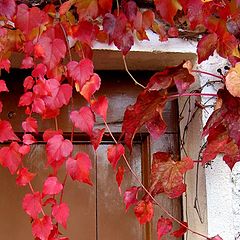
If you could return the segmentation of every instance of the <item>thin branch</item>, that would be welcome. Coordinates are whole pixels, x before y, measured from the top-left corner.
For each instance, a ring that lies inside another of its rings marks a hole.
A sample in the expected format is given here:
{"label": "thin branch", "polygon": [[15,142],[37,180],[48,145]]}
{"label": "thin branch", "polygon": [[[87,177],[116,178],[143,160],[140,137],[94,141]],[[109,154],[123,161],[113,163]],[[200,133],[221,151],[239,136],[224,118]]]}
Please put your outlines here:
{"label": "thin branch", "polygon": [[196,96],[205,97],[216,97],[219,95],[212,93],[199,93],[193,92],[195,93],[189,93],[177,94],[173,94],[168,96],[167,99],[170,101],[174,100],[180,97],[198,97]]}
{"label": "thin branch", "polygon": [[125,69],[129,76],[131,77],[135,84],[145,89],[145,86],[138,82],[133,76],[128,69],[125,56],[123,54],[123,60]]}
{"label": "thin branch", "polygon": [[224,80],[224,77],[222,76],[217,75],[207,72],[199,70],[190,70],[192,71],[190,72],[203,74],[218,78],[222,80]]}
{"label": "thin branch", "polygon": [[[127,166],[131,173],[135,178],[142,188],[148,195],[157,206],[167,215],[173,220],[179,224],[181,226],[188,229],[188,231],[192,232],[192,233],[202,237],[206,239],[210,239],[210,238],[189,228],[167,211],[152,195],[143,184],[135,172],[130,165],[125,154],[123,154],[123,158]],[[104,123],[110,135],[115,143],[117,144],[117,141],[113,135],[106,121],[104,119]]]}

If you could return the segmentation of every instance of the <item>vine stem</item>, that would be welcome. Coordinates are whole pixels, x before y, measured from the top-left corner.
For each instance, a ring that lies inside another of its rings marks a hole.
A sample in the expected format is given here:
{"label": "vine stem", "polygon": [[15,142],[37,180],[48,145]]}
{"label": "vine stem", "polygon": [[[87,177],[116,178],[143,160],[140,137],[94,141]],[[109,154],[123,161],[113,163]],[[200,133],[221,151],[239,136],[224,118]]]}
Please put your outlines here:
{"label": "vine stem", "polygon": [[192,73],[198,73],[207,75],[218,78],[222,80],[224,80],[224,77],[222,76],[217,75],[207,72],[199,70],[191,70]]}
{"label": "vine stem", "polygon": [[196,96],[205,97],[203,96],[208,97],[218,97],[218,95],[213,93],[184,93],[182,94],[176,94],[170,95],[166,98],[169,100],[174,100],[180,97],[198,97]]}
{"label": "vine stem", "polygon": [[[173,220],[186,229],[194,234],[204,238],[210,240],[210,238],[189,228],[167,211],[152,195],[143,184],[135,172],[130,165],[127,158],[125,154],[122,155],[125,162],[132,175],[134,176],[137,181],[143,189],[157,206],[160,207],[161,210]],[[114,136],[113,135],[110,128],[109,127],[106,121],[104,119],[104,123],[110,135],[115,143],[116,144],[118,143]]]}
{"label": "vine stem", "polygon": [[127,66],[126,59],[126,58],[123,54],[122,58],[123,56],[123,61],[125,69],[125,70],[132,79],[136,85],[137,85],[145,89],[145,86],[138,82],[133,76],[130,72]]}

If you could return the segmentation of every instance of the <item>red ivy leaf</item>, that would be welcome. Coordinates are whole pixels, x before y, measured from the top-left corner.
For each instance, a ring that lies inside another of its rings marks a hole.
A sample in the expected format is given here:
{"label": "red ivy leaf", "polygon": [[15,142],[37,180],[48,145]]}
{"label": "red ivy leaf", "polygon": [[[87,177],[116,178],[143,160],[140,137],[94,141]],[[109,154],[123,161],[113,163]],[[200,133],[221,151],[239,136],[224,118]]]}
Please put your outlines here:
{"label": "red ivy leaf", "polygon": [[99,76],[99,75],[94,73],[90,78],[84,85],[81,90],[80,93],[89,103],[90,101],[90,100],[93,94],[98,90],[99,90],[101,82],[101,80]]}
{"label": "red ivy leaf", "polygon": [[11,19],[13,16],[16,10],[16,5],[15,0],[1,0],[0,5],[0,16],[5,16],[9,19]]}
{"label": "red ivy leaf", "polygon": [[63,185],[58,181],[57,177],[48,177],[45,181],[43,185],[43,194],[48,195],[52,195],[57,194],[61,192],[63,188]]}
{"label": "red ivy leaf", "polygon": [[188,226],[188,223],[186,222],[182,222],[183,225],[186,225],[184,226],[181,225],[179,229],[171,233],[171,235],[177,238],[179,238],[183,236],[187,230]]}
{"label": "red ivy leaf", "polygon": [[154,196],[162,192],[166,193],[170,198],[175,198],[181,196],[184,191],[186,190],[186,186],[183,182],[183,176],[188,170],[192,169],[194,165],[192,159],[187,157],[184,158],[180,161],[174,161],[169,153],[162,152],[158,152],[153,154],[153,159],[151,173],[151,184],[150,191]]}
{"label": "red ivy leaf", "polygon": [[138,192],[140,188],[135,186],[134,186],[130,188],[125,191],[124,196],[124,202],[126,206],[126,212],[130,206],[136,204],[138,202],[137,197]]}
{"label": "red ivy leaf", "polygon": [[103,134],[104,136],[105,128],[101,129],[94,129],[92,132],[92,134],[90,138],[91,142],[91,143],[93,146],[95,151],[96,151],[98,147],[102,140]]}
{"label": "red ivy leaf", "polygon": [[172,230],[172,223],[171,219],[162,217],[158,220],[157,226],[158,240],[162,240],[162,237],[167,234]]}
{"label": "red ivy leaf", "polygon": [[156,6],[156,10],[159,11],[163,19],[167,21],[171,24],[174,25],[174,23],[173,19],[177,12],[177,11],[183,9],[177,0],[154,0],[155,6]]}
{"label": "red ivy leaf", "polygon": [[33,222],[32,227],[32,231],[33,235],[35,238],[39,238],[41,240],[47,240],[53,228],[52,222],[50,217],[48,216],[44,216],[43,218],[39,219],[35,219]]}
{"label": "red ivy leaf", "polygon": [[141,200],[141,202],[140,200],[136,206],[135,205],[134,212],[140,224],[144,224],[151,221],[151,218],[152,220],[154,209],[153,211],[153,206],[152,202],[148,201],[145,201]]}
{"label": "red ivy leaf", "polygon": [[35,139],[33,135],[29,134],[24,134],[23,137],[23,143],[27,145],[30,145],[37,142],[37,140]]}
{"label": "red ivy leaf", "polygon": [[[132,142],[135,135],[138,130],[145,124],[151,127],[148,129],[151,135],[158,137],[165,132],[166,128],[166,124],[162,118],[162,114],[166,101],[167,97],[165,91],[144,91],[138,96],[137,101],[134,105],[128,106],[125,112],[123,122],[122,131],[125,136],[125,142],[129,149],[132,150]],[[155,122],[157,118],[158,122]]]}
{"label": "red ivy leaf", "polygon": [[34,62],[32,57],[25,57],[22,61],[21,68],[24,69],[28,69],[33,67],[34,66]]}
{"label": "red ivy leaf", "polygon": [[11,64],[11,63],[9,59],[3,59],[1,60],[0,61],[0,69],[4,69],[9,73],[10,68]]}
{"label": "red ivy leaf", "polygon": [[24,156],[25,155],[29,153],[31,149],[29,145],[23,145],[19,148],[18,152]]}
{"label": "red ivy leaf", "polygon": [[58,205],[55,205],[52,209],[52,215],[56,220],[59,224],[63,225],[64,228],[68,227],[67,226],[67,220],[69,216],[69,208],[67,204],[66,203],[62,203]]}
{"label": "red ivy leaf", "polygon": [[38,126],[37,121],[36,119],[32,117],[28,117],[23,123],[22,121],[22,128],[23,128],[25,132],[29,132],[38,133]]}
{"label": "red ivy leaf", "polygon": [[46,142],[51,138],[55,136],[56,135],[62,135],[63,133],[64,132],[60,129],[56,131],[57,130],[48,129],[46,130],[45,131],[43,135],[43,140]]}
{"label": "red ivy leaf", "polygon": [[41,194],[38,192],[33,193],[35,194],[30,194],[30,193],[25,195],[24,200],[23,198],[22,206],[25,212],[34,219],[36,219],[37,218],[39,213],[40,213],[42,209],[41,202]]}
{"label": "red ivy leaf", "polygon": [[215,110],[208,120],[204,128],[203,136],[209,134],[207,140],[207,144],[206,148],[203,153],[203,163],[206,163],[213,159],[220,153],[224,154],[223,159],[228,165],[232,169],[236,162],[240,161],[240,145],[239,124],[239,114],[240,99],[237,97],[233,97],[226,89],[222,89],[218,91],[218,96],[221,101],[222,99],[222,104],[219,108]]}
{"label": "red ivy leaf", "polygon": [[75,127],[80,129],[80,131],[87,133],[90,137],[92,134],[93,128],[94,126],[95,118],[93,113],[89,107],[87,106],[85,106],[81,108],[80,107],[79,111],[75,111],[71,112],[70,117],[70,118],[73,123]]}
{"label": "red ivy leaf", "polygon": [[125,152],[125,149],[123,145],[121,144],[115,144],[117,145],[112,145],[108,147],[107,154],[108,159],[114,169],[115,169],[118,162],[121,157]]}
{"label": "red ivy leaf", "polygon": [[90,175],[90,169],[92,169],[92,166],[91,161],[88,155],[84,152],[80,152],[74,157],[76,158],[68,158],[68,160],[66,162],[66,168],[68,173],[71,177],[73,180],[77,180],[80,182],[82,182],[92,185],[92,182],[89,175]]}
{"label": "red ivy leaf", "polygon": [[100,96],[96,99],[98,100],[93,100],[91,103],[91,109],[97,114],[101,116],[104,120],[105,122],[106,120],[108,105],[108,99],[104,96]]}
{"label": "red ivy leaf", "polygon": [[32,89],[33,86],[35,82],[32,76],[29,76],[24,79],[23,87],[24,85],[24,90],[26,91]]}
{"label": "red ivy leaf", "polygon": [[63,158],[65,158],[69,156],[73,149],[73,146],[70,140],[64,139],[62,135],[58,134],[50,138],[47,142],[46,148],[47,154],[49,158],[56,161],[60,161]]}
{"label": "red ivy leaf", "polygon": [[18,170],[17,175],[18,175],[16,179],[16,183],[21,186],[26,186],[30,181],[31,183],[32,179],[37,175],[34,173],[29,172],[27,168],[20,168],[22,169]]}
{"label": "red ivy leaf", "polygon": [[198,63],[202,63],[201,62],[208,59],[210,55],[212,55],[217,46],[218,37],[216,33],[210,33],[201,38],[202,39],[198,42],[197,49],[198,59]]}
{"label": "red ivy leaf", "polygon": [[31,92],[27,92],[23,94],[20,98],[18,106],[28,106],[32,103],[33,99],[33,93]]}
{"label": "red ivy leaf", "polygon": [[79,63],[75,61],[72,61],[68,63],[67,67],[69,76],[77,83],[78,83],[81,91],[82,88],[88,80],[89,80],[93,73],[93,62],[89,59],[84,59],[79,62]]}
{"label": "red ivy leaf", "polygon": [[184,62],[179,65],[175,67],[169,67],[165,68],[162,72],[158,72],[152,76],[147,86],[147,89],[152,90],[157,90],[166,89],[175,85],[176,85],[177,88],[180,95],[181,94],[185,92],[195,80],[193,75],[189,73],[186,62]]}
{"label": "red ivy leaf", "polygon": [[12,142],[9,147],[2,147],[0,150],[0,164],[5,167],[7,167],[12,175],[17,171],[18,167],[20,164],[22,160],[21,153],[20,155],[19,150],[20,146],[16,142]]}
{"label": "red ivy leaf", "polygon": [[0,120],[0,141],[1,143],[5,141],[12,140],[19,141],[19,138],[15,135],[11,125],[8,121],[4,120]]}
{"label": "red ivy leaf", "polygon": [[119,166],[117,172],[116,176],[116,180],[118,185],[120,196],[121,194],[122,191],[121,190],[121,183],[122,183],[125,170],[126,169],[122,166]]}
{"label": "red ivy leaf", "polygon": [[0,92],[9,92],[9,91],[4,80],[0,80]]}
{"label": "red ivy leaf", "polygon": [[61,59],[65,57],[66,51],[66,47],[65,42],[61,39],[58,38],[52,39],[48,37],[41,37],[36,45],[34,50],[35,52],[35,56],[43,59],[43,63],[51,70],[54,69],[61,60]]}
{"label": "red ivy leaf", "polygon": [[85,19],[89,19],[89,17],[93,18],[93,19],[97,17],[98,13],[98,4],[97,0],[85,0],[81,1],[77,1],[76,5],[78,14],[80,20]]}
{"label": "red ivy leaf", "polygon": [[16,28],[21,30],[27,37],[29,37],[31,33],[35,28],[39,28],[40,27],[48,22],[48,18],[47,14],[43,11],[36,7],[28,8],[28,6],[24,4],[20,4],[17,8],[16,21],[15,20]]}

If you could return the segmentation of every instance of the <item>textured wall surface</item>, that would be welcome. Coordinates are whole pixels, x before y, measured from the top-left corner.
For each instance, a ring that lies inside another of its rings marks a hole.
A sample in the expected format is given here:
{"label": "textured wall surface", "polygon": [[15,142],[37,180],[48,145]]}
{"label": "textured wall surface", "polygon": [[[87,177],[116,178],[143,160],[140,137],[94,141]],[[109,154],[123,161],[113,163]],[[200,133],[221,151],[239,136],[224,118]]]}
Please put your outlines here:
{"label": "textured wall surface", "polygon": [[[208,223],[208,230],[210,237],[218,234],[225,240],[235,240],[236,230],[234,222],[236,221],[235,216],[234,210],[236,202],[234,199],[234,187],[232,183],[231,172],[229,168],[222,159],[219,155],[213,162],[211,166],[210,166],[205,169],[206,177],[207,201]],[[226,60],[220,57],[215,55],[208,60],[202,63],[199,67],[200,70],[207,71],[217,74],[217,69],[219,68],[223,70],[224,66],[227,65]],[[216,80],[216,78],[207,76],[208,75],[202,75],[200,79],[202,86],[209,80]],[[202,118],[204,125],[213,109],[208,109],[208,111],[203,111]],[[217,89],[210,86],[204,89],[204,92],[215,93]],[[209,100],[203,97],[202,102]],[[240,216],[239,218],[238,223],[240,227]],[[239,182],[240,180],[240,174],[239,176]],[[239,214],[240,212],[240,206],[239,208]],[[240,190],[240,184],[239,187]]]}

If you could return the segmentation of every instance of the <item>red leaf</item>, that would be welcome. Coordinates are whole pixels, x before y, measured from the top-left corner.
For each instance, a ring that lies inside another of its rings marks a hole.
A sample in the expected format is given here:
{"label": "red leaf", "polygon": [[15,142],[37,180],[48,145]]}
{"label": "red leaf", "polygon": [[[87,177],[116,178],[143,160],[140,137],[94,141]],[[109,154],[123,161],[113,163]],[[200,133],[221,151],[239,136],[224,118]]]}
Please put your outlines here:
{"label": "red leaf", "polygon": [[86,183],[90,185],[92,185],[92,181],[90,179],[90,169],[92,169],[92,166],[91,161],[88,155],[84,152],[80,152],[74,157],[76,158],[68,158],[68,160],[66,162],[66,168],[68,173],[71,177],[73,180],[77,180],[77,181]]}
{"label": "red leaf", "polygon": [[137,197],[138,192],[140,188],[135,186],[134,186],[130,188],[125,191],[124,196],[124,202],[126,206],[126,212],[130,206],[136,204],[138,202]]}
{"label": "red leaf", "polygon": [[48,22],[48,18],[47,14],[43,11],[36,7],[28,8],[28,6],[24,4],[20,4],[17,8],[16,21],[15,20],[16,28],[21,30],[27,37],[29,37],[33,30],[40,27]]}
{"label": "red leaf", "polygon": [[207,140],[207,144],[206,148],[203,153],[203,164],[208,162],[215,158],[219,153],[224,154],[223,159],[228,165],[232,169],[236,162],[240,161],[240,139],[239,130],[239,113],[240,99],[237,97],[233,97],[226,89],[222,89],[218,91],[218,96],[222,103],[220,107],[216,109],[210,117],[204,129],[203,136],[209,134]]}
{"label": "red leaf", "polygon": [[147,86],[147,89],[151,90],[155,90],[166,89],[173,86],[175,84],[178,90],[179,94],[181,94],[185,92],[195,80],[194,76],[193,75],[189,73],[189,69],[187,67],[187,62],[184,62],[179,65],[175,67],[169,67],[165,68],[162,72],[158,72],[152,76]]}
{"label": "red leaf", "polygon": [[197,26],[203,23],[204,23],[204,17],[202,7],[204,3],[200,0],[188,0],[188,1],[185,7],[183,8],[187,9],[187,15],[190,22],[190,26],[192,30],[193,29]]}
{"label": "red leaf", "polygon": [[98,4],[97,0],[85,0],[81,1],[77,1],[76,6],[77,8],[77,12],[79,16],[79,20],[85,19],[88,20],[89,18],[93,18],[93,19],[97,17],[98,15]]}
{"label": "red leaf", "polygon": [[5,92],[3,91],[8,92],[9,92],[9,91],[4,80],[0,80],[0,92]]}
{"label": "red leaf", "polygon": [[61,192],[63,188],[63,185],[58,181],[57,177],[48,177],[45,181],[43,185],[43,194],[48,195],[52,195],[57,194]]}
{"label": "red leaf", "polygon": [[70,117],[70,118],[73,123],[75,127],[80,129],[80,131],[87,133],[90,137],[92,134],[93,128],[94,126],[95,118],[93,113],[89,107],[85,106],[81,108],[80,107],[79,111],[75,111],[71,112]]}
{"label": "red leaf", "polygon": [[58,38],[52,39],[48,37],[41,37],[38,42],[35,46],[34,50],[35,54],[35,56],[43,59],[43,62],[50,70],[54,69],[61,60],[61,59],[65,57],[66,51],[66,47],[65,42],[61,39]]}
{"label": "red leaf", "polygon": [[119,166],[118,169],[116,176],[116,180],[118,185],[120,196],[121,194],[121,183],[122,183],[125,170],[123,166]]}
{"label": "red leaf", "polygon": [[170,27],[168,31],[168,33],[169,37],[176,38],[179,36],[179,32],[177,28],[175,27]]}
{"label": "red leaf", "polygon": [[31,77],[33,76],[29,76],[25,78],[24,81],[23,85],[24,87],[25,92],[26,91],[32,89],[33,86],[35,82],[33,78]]}
{"label": "red leaf", "polygon": [[[158,137],[165,132],[166,128],[166,124],[162,118],[162,114],[166,101],[167,97],[165,91],[144,91],[138,96],[137,101],[134,105],[128,106],[125,112],[123,122],[122,131],[125,136],[125,142],[129,149],[132,150],[132,141],[136,133],[142,126],[146,124],[150,125],[149,132],[150,130],[151,135],[158,136]],[[156,121],[156,117],[159,120],[157,125],[152,123]],[[152,127],[154,124],[154,128]]]}
{"label": "red leaf", "polygon": [[23,143],[27,145],[30,145],[37,142],[37,140],[35,139],[33,135],[29,134],[24,134],[23,137]]}
{"label": "red leaf", "polygon": [[58,205],[55,205],[52,209],[52,215],[56,220],[59,224],[63,225],[64,228],[68,227],[67,226],[67,220],[69,216],[69,208],[67,204],[66,203],[62,203]]}
{"label": "red leaf", "polygon": [[72,61],[68,63],[67,67],[69,76],[76,82],[79,84],[80,90],[80,92],[82,88],[88,80],[89,80],[93,73],[93,62],[89,59],[84,59],[77,63],[76,61]]}
{"label": "red leaf", "polygon": [[108,105],[108,99],[104,96],[100,96],[96,99],[98,100],[93,100],[91,103],[91,109],[97,114],[101,116],[104,120],[105,122],[106,120]]}
{"label": "red leaf", "polygon": [[77,25],[72,28],[73,33],[73,37],[77,39],[83,44],[87,44],[88,46],[92,46],[92,42],[95,40],[96,40],[97,35],[99,31],[99,27],[96,25],[88,21],[82,21],[77,24]]}
{"label": "red leaf", "polygon": [[101,9],[103,13],[110,12],[112,8],[113,0],[99,0],[98,2]]}
{"label": "red leaf", "polygon": [[0,16],[5,16],[9,19],[11,19],[13,16],[16,10],[16,5],[15,0],[1,0],[0,5]]}
{"label": "red leaf", "polygon": [[99,76],[99,75],[94,73],[90,78],[83,86],[80,92],[81,95],[84,96],[85,99],[89,102],[90,102],[90,100],[93,94],[98,90],[99,90],[101,82],[101,80]]}
{"label": "red leaf", "polygon": [[157,226],[158,240],[162,240],[162,237],[167,234],[172,230],[172,223],[171,219],[162,217],[158,220]]}
{"label": "red leaf", "polygon": [[0,61],[0,69],[4,69],[9,73],[10,68],[11,64],[11,63],[9,59],[3,59],[1,60]]}
{"label": "red leaf", "polygon": [[20,168],[22,169],[18,170],[17,175],[18,175],[16,179],[16,183],[21,186],[26,186],[30,181],[31,183],[32,179],[37,175],[34,173],[29,172],[27,168]]}
{"label": "red leaf", "polygon": [[37,121],[36,119],[32,117],[28,117],[23,123],[22,121],[22,128],[23,128],[25,132],[29,132],[38,133],[38,126]]}
{"label": "red leaf", "polygon": [[68,1],[67,1],[60,5],[59,14],[61,15],[65,15],[69,10],[74,3],[74,1],[70,0]]}
{"label": "red leaf", "polygon": [[92,131],[92,135],[90,137],[91,143],[93,146],[95,151],[96,151],[98,147],[102,140],[103,134],[104,136],[105,128],[102,129],[95,129]]}
{"label": "red leaf", "polygon": [[0,141],[1,143],[5,141],[12,140],[20,141],[19,140],[19,138],[15,135],[11,125],[8,121],[4,120],[0,120]]}
{"label": "red leaf", "polygon": [[35,238],[39,238],[41,240],[48,240],[49,234],[50,236],[51,231],[53,228],[52,222],[50,217],[48,216],[44,216],[43,218],[39,219],[35,219],[33,222],[32,227],[32,231],[33,235]]}
{"label": "red leaf", "polygon": [[144,224],[151,221],[151,220],[153,216],[153,206],[152,202],[148,201],[144,201],[142,200],[138,202],[134,209],[134,212],[140,224]]}
{"label": "red leaf", "polygon": [[24,69],[28,69],[33,67],[34,65],[33,58],[31,57],[25,57],[22,61],[21,68]]}
{"label": "red leaf", "polygon": [[115,144],[117,145],[112,145],[108,147],[107,154],[108,159],[114,169],[115,169],[118,162],[121,157],[125,152],[125,149],[123,145],[121,144]]}
{"label": "red leaf", "polygon": [[32,72],[32,76],[36,78],[39,77],[44,77],[44,76],[47,72],[47,67],[43,64],[41,63],[39,64],[34,68]]}
{"label": "red leaf", "polygon": [[62,135],[58,134],[50,138],[47,142],[46,148],[47,154],[49,158],[55,161],[59,161],[63,158],[64,158],[68,157],[71,153],[73,149],[73,146],[70,140],[64,139]]}
{"label": "red leaf", "polygon": [[152,194],[154,196],[162,192],[166,193],[170,198],[175,198],[181,196],[184,191],[186,190],[186,186],[183,182],[183,176],[188,170],[192,169],[194,165],[192,159],[186,157],[179,161],[174,161],[169,153],[162,152],[158,152],[153,154],[153,159],[151,173],[151,184],[150,191]]}
{"label": "red leaf", "polygon": [[212,239],[211,237],[210,240],[224,240],[218,235],[216,237],[215,235]]}
{"label": "red leaf", "polygon": [[26,194],[23,200],[22,205],[23,208],[26,213],[34,219],[36,219],[37,218],[39,213],[40,213],[42,209],[41,202],[41,196],[39,192],[35,192],[34,194]]}
{"label": "red leaf", "polygon": [[27,92],[23,94],[20,98],[18,106],[28,106],[32,103],[33,99],[33,93],[31,92]]}
{"label": "red leaf", "polygon": [[3,167],[7,167],[12,175],[17,171],[18,167],[20,164],[22,160],[21,157],[21,153],[20,155],[19,150],[20,146],[16,142],[12,142],[9,147],[2,147],[0,150],[0,165],[1,163]]}
{"label": "red leaf", "polygon": [[198,59],[198,63],[202,63],[201,62],[208,59],[210,55],[213,55],[213,53],[217,46],[217,42],[218,38],[216,33],[210,33],[201,38],[202,39],[198,42],[197,49]]}
{"label": "red leaf", "polygon": [[31,149],[29,145],[23,145],[19,148],[18,152],[24,156],[25,155],[29,153]]}
{"label": "red leaf", "polygon": [[175,0],[154,0],[155,6],[156,6],[156,10],[159,11],[163,19],[167,21],[171,24],[174,25],[174,23],[173,19],[177,12],[177,11],[182,9],[181,5]]}
{"label": "red leaf", "polygon": [[179,229],[171,233],[171,235],[177,238],[179,238],[183,236],[187,230],[188,226],[188,223],[187,222],[183,222],[181,223],[185,225],[185,227],[181,225]]}
{"label": "red leaf", "polygon": [[51,138],[56,135],[62,135],[63,133],[64,132],[60,129],[56,131],[57,130],[47,129],[43,134],[43,140],[46,142]]}

